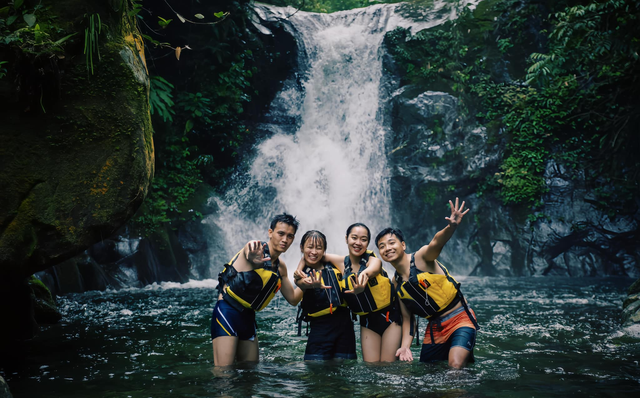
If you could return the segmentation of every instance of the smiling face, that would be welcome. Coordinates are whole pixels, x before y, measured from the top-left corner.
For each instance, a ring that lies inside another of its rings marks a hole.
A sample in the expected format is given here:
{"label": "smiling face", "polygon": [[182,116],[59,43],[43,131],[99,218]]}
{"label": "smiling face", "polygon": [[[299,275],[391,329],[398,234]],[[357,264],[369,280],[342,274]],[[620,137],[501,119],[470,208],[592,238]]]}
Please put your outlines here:
{"label": "smiling face", "polygon": [[396,260],[401,259],[405,253],[406,247],[405,243],[400,240],[395,234],[388,234],[381,237],[378,241],[377,246],[380,253],[382,259],[387,262],[392,263]]}
{"label": "smiling face", "polygon": [[364,227],[360,226],[352,227],[346,237],[346,241],[349,250],[349,254],[358,257],[362,256],[366,252],[370,239],[368,231]]}
{"label": "smiling face", "polygon": [[269,229],[269,248],[274,251],[280,253],[286,252],[292,243],[295,237],[295,228],[291,225],[282,222],[278,222],[274,229]]}
{"label": "smiling face", "polygon": [[302,243],[301,247],[304,258],[306,264],[312,267],[320,263],[324,255],[326,249],[323,241],[320,237],[311,235]]}

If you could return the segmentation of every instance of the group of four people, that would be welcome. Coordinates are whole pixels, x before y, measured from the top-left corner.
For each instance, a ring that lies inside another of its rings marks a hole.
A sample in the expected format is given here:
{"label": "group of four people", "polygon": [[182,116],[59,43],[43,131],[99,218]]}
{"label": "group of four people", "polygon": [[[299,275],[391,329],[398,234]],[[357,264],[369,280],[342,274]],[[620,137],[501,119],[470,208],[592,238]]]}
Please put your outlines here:
{"label": "group of four people", "polygon": [[373,251],[367,250],[371,239],[370,229],[359,222],[348,227],[345,237],[349,252],[346,257],[327,253],[326,236],[319,231],[311,230],[303,235],[300,245],[302,257],[293,275],[296,287],[289,280],[286,265],[279,258],[292,244],[299,225],[295,217],[287,214],[277,215],[270,223],[268,242],[250,241],[226,264],[219,276],[218,299],[213,312],[211,331],[215,366],[228,366],[237,361],[258,361],[258,340],[254,313],[265,308],[278,291],[294,306],[301,302],[299,318],[309,322],[310,329],[304,360],[357,359],[352,313],[360,315],[362,358],[366,362],[412,361],[411,345],[417,329],[414,315],[429,319],[420,356],[422,363],[446,359],[453,368],[461,368],[472,360],[478,326],[474,313],[469,307],[460,290],[460,285],[437,259],[441,251],[467,212],[457,198],[455,204],[450,201],[451,215],[446,218],[448,225],[436,234],[430,243],[413,253],[407,253],[404,236],[399,229],[386,228],[376,236],[375,243],[381,258],[395,268],[395,275],[391,279]]}

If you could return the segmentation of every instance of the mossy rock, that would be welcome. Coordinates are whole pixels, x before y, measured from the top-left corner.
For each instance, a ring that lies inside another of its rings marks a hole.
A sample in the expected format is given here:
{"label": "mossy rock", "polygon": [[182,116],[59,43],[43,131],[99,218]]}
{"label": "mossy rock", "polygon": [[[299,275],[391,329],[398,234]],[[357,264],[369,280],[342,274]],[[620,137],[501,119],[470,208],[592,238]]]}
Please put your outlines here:
{"label": "mossy rock", "polygon": [[[26,61],[41,62],[41,58],[30,58],[16,50],[0,46],[0,57],[16,67],[0,82],[0,119],[4,122],[0,134],[0,186],[4,187],[0,200],[0,273],[27,276],[76,255],[92,244],[112,234],[132,216],[144,199],[154,170],[154,152],[148,99],[149,84],[144,57],[142,40],[132,18],[123,10],[114,11],[105,1],[43,1],[59,26],[77,34],[65,44],[65,56],[41,67],[56,69],[57,91],[48,91],[46,84],[29,86],[40,90],[35,96],[18,83],[29,79],[34,66],[24,67]],[[99,40],[101,60],[94,59],[94,75],[88,73],[83,49],[87,15],[100,14],[105,29]]]}
{"label": "mossy rock", "polygon": [[53,324],[58,322],[62,317],[59,311],[58,311],[56,303],[47,287],[38,279],[34,276],[31,276],[28,281],[30,287],[32,292],[31,296],[34,307],[34,318],[38,324]]}

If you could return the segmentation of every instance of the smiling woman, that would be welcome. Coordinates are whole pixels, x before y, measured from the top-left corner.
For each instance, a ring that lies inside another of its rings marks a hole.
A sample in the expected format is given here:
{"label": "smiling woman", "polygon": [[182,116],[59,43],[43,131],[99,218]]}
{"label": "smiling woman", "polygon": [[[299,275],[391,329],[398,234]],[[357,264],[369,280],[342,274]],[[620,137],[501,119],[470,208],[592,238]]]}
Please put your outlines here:
{"label": "smiling woman", "polygon": [[302,237],[300,248],[303,255],[303,273],[309,276],[295,281],[304,292],[302,303],[302,319],[308,321],[311,329],[306,347],[304,360],[357,359],[354,327],[343,297],[344,283],[343,278],[344,268],[341,261],[333,263],[325,259],[326,244],[327,240],[324,234],[318,231],[310,230]]}

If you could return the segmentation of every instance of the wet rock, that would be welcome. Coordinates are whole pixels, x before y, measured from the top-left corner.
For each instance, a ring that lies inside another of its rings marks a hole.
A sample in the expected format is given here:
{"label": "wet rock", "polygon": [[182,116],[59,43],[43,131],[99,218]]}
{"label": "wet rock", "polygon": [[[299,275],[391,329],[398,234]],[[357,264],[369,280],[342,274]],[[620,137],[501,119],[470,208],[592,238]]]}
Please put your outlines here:
{"label": "wet rock", "polygon": [[32,292],[31,296],[33,304],[35,321],[40,325],[47,324],[55,324],[63,317],[58,310],[56,303],[47,287],[39,280],[33,276],[29,280],[29,285]]}
{"label": "wet rock", "polygon": [[442,261],[451,264],[452,272],[461,274],[504,276],[551,275],[568,276],[639,275],[640,252],[636,243],[639,230],[637,209],[630,214],[612,218],[597,208],[584,179],[552,161],[548,163],[544,176],[550,191],[545,195],[542,211],[536,216],[526,209],[505,206],[496,199],[477,197],[478,184],[496,171],[502,149],[489,141],[485,128],[459,115],[458,99],[446,93],[429,91],[422,92],[413,86],[404,86],[391,95],[392,118],[390,124],[393,132],[388,139],[392,199],[398,212],[394,215],[394,223],[404,231],[411,251],[430,241],[434,234],[446,225],[447,201],[457,196],[465,200],[472,211],[442,254]]}
{"label": "wet rock", "polygon": [[0,398],[12,398],[12,395],[6,382],[2,376],[0,376]]}

